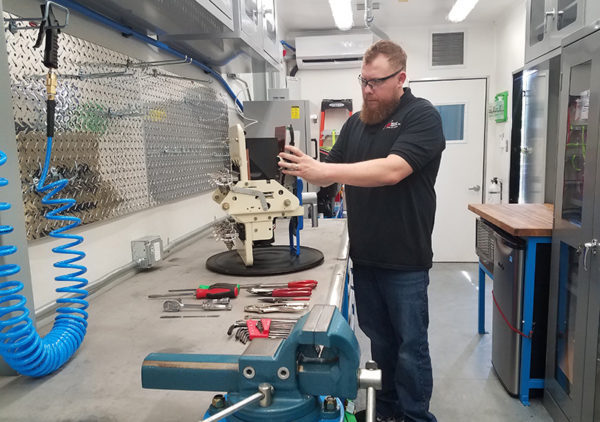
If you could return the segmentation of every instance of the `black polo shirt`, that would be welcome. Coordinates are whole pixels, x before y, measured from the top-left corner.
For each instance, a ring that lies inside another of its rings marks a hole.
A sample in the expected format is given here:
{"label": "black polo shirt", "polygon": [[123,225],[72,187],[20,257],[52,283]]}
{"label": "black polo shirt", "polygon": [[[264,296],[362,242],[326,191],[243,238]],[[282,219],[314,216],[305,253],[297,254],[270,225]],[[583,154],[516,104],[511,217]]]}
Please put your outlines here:
{"label": "black polo shirt", "polygon": [[392,269],[411,271],[431,268],[432,262],[431,234],[433,229],[436,206],[436,197],[434,186],[445,144],[440,115],[429,101],[414,96],[408,88],[404,88],[404,93],[397,108],[388,119],[376,125],[365,125],[359,118],[359,113],[352,115],[343,126],[337,140],[326,161],[336,163],[350,163],[386,157],[390,154],[398,154],[412,166],[413,173],[395,185],[378,187],[360,187],[345,185],[345,195],[350,242],[350,255],[354,263]]}

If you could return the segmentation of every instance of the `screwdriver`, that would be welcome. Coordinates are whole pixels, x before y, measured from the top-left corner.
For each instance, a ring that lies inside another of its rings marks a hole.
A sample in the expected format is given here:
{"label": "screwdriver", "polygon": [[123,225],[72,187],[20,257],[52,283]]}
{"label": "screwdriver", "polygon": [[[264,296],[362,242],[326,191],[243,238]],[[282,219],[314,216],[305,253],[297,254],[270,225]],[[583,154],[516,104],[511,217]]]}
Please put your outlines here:
{"label": "screwdriver", "polygon": [[239,285],[230,283],[217,283],[210,285],[201,285],[196,289],[172,289],[168,291],[172,293],[179,292],[195,292],[193,293],[178,293],[175,295],[180,296],[195,295],[197,299],[201,299],[206,298],[210,299],[227,298],[225,297],[233,298],[237,297],[239,293]]}

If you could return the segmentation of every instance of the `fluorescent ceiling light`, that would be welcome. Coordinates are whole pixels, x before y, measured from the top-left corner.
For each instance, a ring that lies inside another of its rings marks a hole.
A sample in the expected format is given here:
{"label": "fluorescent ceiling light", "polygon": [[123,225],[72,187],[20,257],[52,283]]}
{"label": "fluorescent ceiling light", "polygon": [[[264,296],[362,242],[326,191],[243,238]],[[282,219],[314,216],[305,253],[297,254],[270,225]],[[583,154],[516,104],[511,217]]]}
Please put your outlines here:
{"label": "fluorescent ceiling light", "polygon": [[336,25],[340,30],[345,31],[351,29],[353,24],[353,15],[351,3],[351,0],[329,0],[329,2],[333,17]]}
{"label": "fluorescent ceiling light", "polygon": [[456,0],[456,2],[448,15],[448,20],[452,22],[462,22],[466,18],[476,5],[479,0]]}

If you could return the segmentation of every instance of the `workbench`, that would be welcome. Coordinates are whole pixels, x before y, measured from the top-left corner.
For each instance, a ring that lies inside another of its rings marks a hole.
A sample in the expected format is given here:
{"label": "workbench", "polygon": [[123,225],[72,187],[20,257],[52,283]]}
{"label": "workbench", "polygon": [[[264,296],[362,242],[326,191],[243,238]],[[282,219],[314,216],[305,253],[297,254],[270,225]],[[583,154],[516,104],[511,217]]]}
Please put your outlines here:
{"label": "workbench", "polygon": [[[549,204],[469,204],[468,209],[476,214],[486,221],[514,236],[522,238],[526,241],[525,262],[525,274],[523,284],[523,323],[521,331],[527,333],[532,332],[533,320],[534,286],[535,282],[537,245],[551,242],[553,218],[553,206]],[[544,379],[530,379],[531,357],[531,337],[523,337],[521,344],[520,388],[519,397],[523,405],[529,405],[529,389],[544,389]],[[493,276],[480,261],[479,266],[479,283],[478,330],[480,334],[485,334],[485,279],[486,273],[493,281]]]}
{"label": "workbench", "polygon": [[[162,300],[146,299],[149,294],[166,293],[168,289],[194,288],[199,285],[223,282],[249,284],[314,279],[320,282],[311,297],[310,304],[333,304],[343,308],[346,273],[348,263],[346,219],[319,219],[319,228],[310,227],[310,221],[305,221],[300,244],[318,249],[324,253],[324,264],[299,273],[264,277],[233,277],[209,272],[205,267],[206,258],[226,250],[224,243],[215,241],[207,229],[206,234],[190,241],[188,245],[170,254],[153,269],[140,272],[129,278],[106,286],[89,297],[89,325],[87,334],[80,348],[67,364],[53,374],[39,379],[20,376],[0,376],[0,421],[129,421],[196,421],[201,419],[215,393],[211,392],[142,389],[140,375],[143,360],[151,352],[214,354],[242,354],[247,346],[227,335],[227,328],[237,320],[245,318],[244,306],[258,302],[244,289],[237,298],[232,300],[233,310],[219,312],[220,317],[160,319],[161,315],[203,315],[209,312],[186,310],[179,313],[162,314]],[[277,244],[285,244],[288,238],[287,227],[288,220],[279,220],[275,238]],[[39,324],[38,332],[43,335],[50,330],[52,321]],[[261,316],[287,318],[305,314],[275,313]],[[89,266],[103,257],[88,256]],[[260,318],[260,314],[252,314],[254,318]]]}

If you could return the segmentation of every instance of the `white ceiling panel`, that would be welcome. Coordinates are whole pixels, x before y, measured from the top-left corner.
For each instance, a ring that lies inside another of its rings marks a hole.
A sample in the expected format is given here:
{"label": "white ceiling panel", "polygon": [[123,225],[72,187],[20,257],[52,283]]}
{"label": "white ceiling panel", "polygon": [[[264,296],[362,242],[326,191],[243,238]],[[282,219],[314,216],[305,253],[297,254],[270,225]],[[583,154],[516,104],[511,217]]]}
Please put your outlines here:
{"label": "white ceiling panel", "polygon": [[[449,24],[446,17],[455,0],[373,0],[379,4],[379,9],[373,10],[374,24],[383,29],[392,27],[434,25]],[[280,24],[286,32],[319,31],[336,29],[327,0],[276,0]],[[526,0],[480,0],[463,24],[491,24],[509,8]],[[354,15],[354,29],[364,28],[364,10],[357,10],[357,3],[363,6],[364,0],[352,0]]]}

